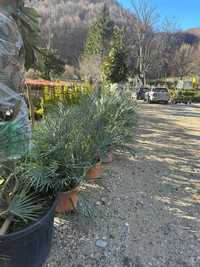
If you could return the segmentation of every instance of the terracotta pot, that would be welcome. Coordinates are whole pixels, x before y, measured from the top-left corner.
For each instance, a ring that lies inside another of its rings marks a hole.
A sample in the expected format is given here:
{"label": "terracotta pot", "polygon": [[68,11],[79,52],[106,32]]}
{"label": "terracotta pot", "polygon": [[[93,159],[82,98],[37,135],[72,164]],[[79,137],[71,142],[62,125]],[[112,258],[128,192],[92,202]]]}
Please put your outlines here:
{"label": "terracotta pot", "polygon": [[79,186],[72,191],[68,192],[64,192],[60,193],[57,206],[56,208],[56,212],[58,213],[65,214],[70,212],[76,209],[78,204],[78,193],[80,190]]}
{"label": "terracotta pot", "polygon": [[89,180],[91,180],[99,178],[101,175],[103,170],[101,162],[97,162],[99,163],[96,163],[96,165],[92,167],[87,171],[86,176]]}

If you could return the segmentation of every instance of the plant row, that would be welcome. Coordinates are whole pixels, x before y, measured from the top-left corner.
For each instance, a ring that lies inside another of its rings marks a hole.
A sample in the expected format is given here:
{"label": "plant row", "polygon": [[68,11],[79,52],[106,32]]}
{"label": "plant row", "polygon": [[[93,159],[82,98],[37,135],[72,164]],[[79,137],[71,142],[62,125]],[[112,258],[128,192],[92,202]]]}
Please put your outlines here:
{"label": "plant row", "polygon": [[[77,190],[78,187],[87,179],[87,175],[93,166],[100,163],[110,150],[121,150],[130,149],[127,143],[131,142],[133,135],[133,130],[136,120],[136,107],[128,92],[122,90],[108,91],[101,89],[89,95],[83,95],[78,104],[71,106],[67,106],[60,102],[52,107],[43,120],[37,124],[33,132],[31,149],[28,155],[21,162],[16,164],[13,172],[7,178],[5,172],[1,179],[1,209],[0,220],[2,223],[11,218],[7,231],[12,232],[25,227],[45,214],[58,194],[62,192],[68,194]],[[60,210],[67,211],[66,207]]]}

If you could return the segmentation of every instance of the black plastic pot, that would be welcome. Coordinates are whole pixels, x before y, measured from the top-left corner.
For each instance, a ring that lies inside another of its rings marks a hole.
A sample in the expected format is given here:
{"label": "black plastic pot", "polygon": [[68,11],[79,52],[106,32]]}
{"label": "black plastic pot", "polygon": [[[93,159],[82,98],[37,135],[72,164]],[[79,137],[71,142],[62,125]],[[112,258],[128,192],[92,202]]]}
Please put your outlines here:
{"label": "black plastic pot", "polygon": [[34,224],[28,227],[21,231],[11,234],[0,236],[0,267],[42,267],[44,264],[49,254],[51,247],[52,236],[53,230],[54,216],[54,212],[57,201],[55,201],[51,208],[46,215]]}

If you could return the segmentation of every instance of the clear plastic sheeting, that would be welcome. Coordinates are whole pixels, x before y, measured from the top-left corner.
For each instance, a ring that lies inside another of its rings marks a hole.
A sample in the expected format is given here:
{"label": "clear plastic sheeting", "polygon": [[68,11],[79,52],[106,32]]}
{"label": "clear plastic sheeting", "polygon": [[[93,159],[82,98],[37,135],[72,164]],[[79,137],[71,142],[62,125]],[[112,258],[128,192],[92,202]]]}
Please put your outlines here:
{"label": "clear plastic sheeting", "polygon": [[23,42],[21,36],[19,32],[16,24],[14,20],[10,14],[0,9],[0,81],[2,81],[16,90],[19,90],[22,85],[24,80],[23,77],[24,63]]}
{"label": "clear plastic sheeting", "polygon": [[28,117],[28,110],[25,102],[23,98],[19,93],[19,89],[22,88],[23,82],[23,70],[24,60],[22,39],[17,27],[15,21],[10,14],[1,9],[0,10],[0,162],[17,159],[23,156],[29,149],[31,133],[31,126]]}

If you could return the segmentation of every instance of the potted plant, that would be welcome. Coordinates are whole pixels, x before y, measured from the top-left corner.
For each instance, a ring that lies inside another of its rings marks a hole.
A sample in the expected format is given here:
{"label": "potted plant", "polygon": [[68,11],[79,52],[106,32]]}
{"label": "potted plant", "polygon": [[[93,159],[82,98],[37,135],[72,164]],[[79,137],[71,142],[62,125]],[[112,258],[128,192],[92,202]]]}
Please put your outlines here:
{"label": "potted plant", "polygon": [[128,91],[124,90],[117,90],[111,91],[107,89],[102,88],[99,92],[94,94],[90,99],[91,102],[89,106],[92,107],[92,112],[87,116],[91,122],[91,133],[92,139],[96,145],[96,149],[97,153],[102,162],[106,156],[112,162],[112,154],[114,150],[129,150],[132,154],[132,151],[127,144],[128,142],[132,141],[133,135],[133,130],[136,123],[136,106],[134,102],[130,96]]}
{"label": "potted plant", "polygon": [[[31,129],[28,120],[28,115],[26,106],[24,101],[16,91],[23,86],[23,76],[21,71],[24,60],[23,55],[25,55],[25,64],[27,67],[34,62],[34,50],[37,34],[37,16],[35,10],[24,7],[24,1],[0,1],[0,8],[1,46],[5,49],[1,49],[0,54],[1,67],[0,72],[0,94],[1,98],[0,119],[0,167],[1,171],[0,184],[0,266],[15,267],[15,266],[26,267],[37,267],[42,266],[49,252],[51,243],[55,203],[55,197],[52,193],[48,193],[44,191],[38,192],[33,189],[32,186],[25,183],[26,169],[23,165],[18,166],[18,161],[29,149],[30,133]],[[31,40],[35,40],[33,44]]]}
{"label": "potted plant", "polygon": [[133,138],[133,127],[135,124],[135,104],[129,95],[127,91],[120,91],[118,90],[112,91],[101,89],[102,90],[97,90],[92,94],[82,99],[78,106],[75,109],[75,115],[73,119],[73,122],[78,130],[78,134],[82,136],[78,143],[82,143],[84,139],[88,139],[87,149],[87,153],[81,152],[84,158],[87,158],[87,162],[91,163],[86,173],[88,179],[94,181],[100,177],[103,169],[102,164],[106,157],[111,163],[113,150],[128,150],[132,152],[130,148],[126,144]]}
{"label": "potted plant", "polygon": [[127,143],[132,141],[133,135],[134,127],[136,123],[136,106],[134,102],[129,95],[129,92],[125,90],[118,90],[111,91],[107,90],[102,90],[101,99],[97,103],[97,109],[98,119],[103,123],[102,127],[104,134],[104,142],[106,150],[107,155],[115,150],[120,150],[122,151],[127,150],[132,153],[132,151]]}
{"label": "potted plant", "polygon": [[[1,266],[37,267],[42,266],[46,259],[50,250],[51,244],[54,213],[55,208],[60,212],[66,212],[70,211],[69,204],[72,205],[71,209],[75,208],[77,203],[77,194],[79,190],[79,186],[85,175],[86,163],[82,160],[86,154],[80,152],[86,149],[86,142],[80,143],[80,139],[76,128],[71,120],[75,114],[61,105],[59,105],[56,109],[49,114],[43,122],[36,126],[33,132],[32,143],[32,148],[24,160],[19,163],[15,164],[11,171],[7,172],[1,177],[0,196],[0,223],[1,227],[0,232],[0,260]],[[60,197],[56,202],[56,197],[60,191]]]}
{"label": "potted plant", "polygon": [[[124,148],[126,143],[132,136],[134,121],[135,107],[126,95],[117,93],[113,94],[104,93],[99,96],[93,95],[82,100],[80,104],[71,108],[67,108],[60,104],[52,110],[45,119],[35,129],[33,135],[33,145],[30,153],[22,163],[16,166],[5,180],[6,174],[1,179],[1,211],[0,216],[2,224],[2,233],[9,232],[0,237],[0,254],[2,263],[6,266],[35,266],[41,266],[44,262],[49,252],[52,234],[54,210],[57,205],[57,211],[66,212],[76,207],[78,199],[77,194],[79,190],[79,186],[84,179],[89,168],[97,164],[99,160],[106,152],[110,144],[114,149]],[[56,195],[61,192],[59,201],[59,205],[55,203]],[[72,207],[66,207],[68,202]],[[18,247],[18,242],[23,245]]]}
{"label": "potted plant", "polygon": [[101,176],[102,170],[103,170],[101,161],[102,157],[105,152],[105,143],[104,145],[105,138],[103,130],[101,126],[101,121],[96,119],[96,101],[98,97],[97,91],[94,93],[86,96],[82,98],[78,106],[74,107],[74,111],[75,117],[74,115],[73,122],[74,126],[78,131],[79,139],[78,146],[84,148],[78,153],[87,164],[85,164],[86,172],[85,177],[86,175],[87,180],[94,181]]}
{"label": "potted plant", "polygon": [[19,266],[34,267],[43,265],[50,251],[53,228],[55,203],[55,198],[53,195],[44,193],[39,194],[26,185],[22,178],[24,176],[18,173],[12,173],[1,187],[1,210],[0,221],[1,225],[0,236],[0,265],[3,266],[15,267]]}

